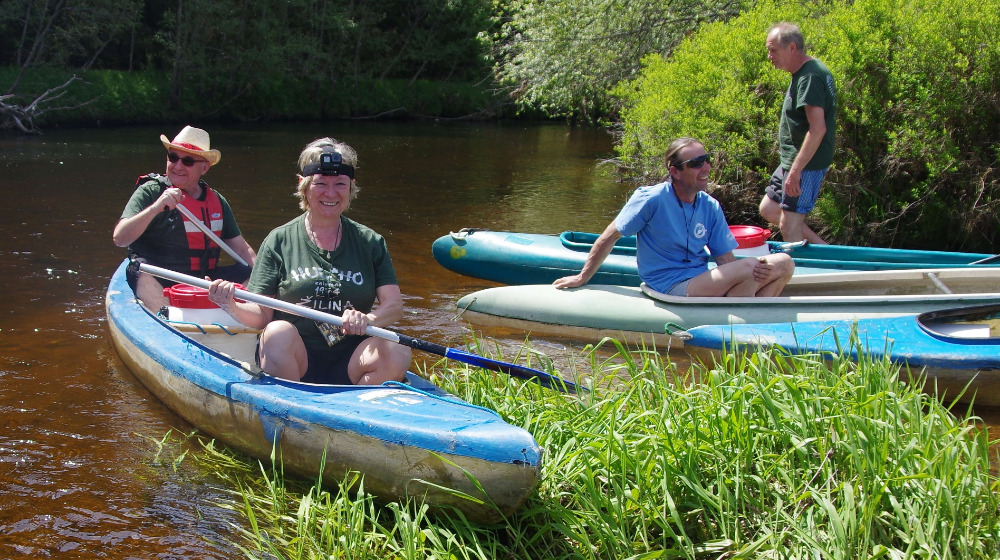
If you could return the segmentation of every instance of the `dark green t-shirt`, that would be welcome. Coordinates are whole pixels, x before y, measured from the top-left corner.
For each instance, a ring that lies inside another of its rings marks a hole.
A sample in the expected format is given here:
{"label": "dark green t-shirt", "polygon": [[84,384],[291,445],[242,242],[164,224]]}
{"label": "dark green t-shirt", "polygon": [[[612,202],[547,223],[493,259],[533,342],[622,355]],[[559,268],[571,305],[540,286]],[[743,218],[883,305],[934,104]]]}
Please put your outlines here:
{"label": "dark green t-shirt", "polygon": [[[184,220],[180,211],[176,209],[164,211],[157,214],[137,240],[128,246],[131,253],[144,258],[153,264],[181,272],[189,272],[193,271]],[[171,184],[166,176],[151,173],[141,178],[121,215],[121,219],[126,219],[136,215],[154,203]],[[240,236],[241,232],[229,203],[218,191],[214,191],[218,197],[222,208],[222,228],[220,238],[226,240]],[[201,201],[207,196],[208,184],[201,180],[199,184],[203,187]],[[219,249],[209,250],[217,259]],[[209,273],[208,269],[197,273]]]}
{"label": "dark green t-shirt", "polygon": [[[344,217],[340,218],[343,226],[341,243],[335,251],[330,252],[320,249],[308,237],[305,227],[303,214],[270,232],[261,245],[247,288],[251,292],[273,297],[340,317],[345,309],[355,309],[366,313],[370,312],[376,300],[376,289],[381,286],[398,284],[390,256],[384,238],[367,227]],[[274,318],[289,321],[295,325],[308,348],[323,349],[329,347],[314,320],[275,311]]]}
{"label": "dark green t-shirt", "polygon": [[810,162],[805,167],[806,171],[824,169],[832,165],[835,141],[836,117],[836,91],[832,74],[823,63],[815,59],[809,59],[798,71],[793,74],[789,88],[784,99],[779,126],[778,136],[782,167],[788,170],[797,156],[809,127],[805,109],[806,105],[823,107],[826,124],[826,132],[820,145]]}

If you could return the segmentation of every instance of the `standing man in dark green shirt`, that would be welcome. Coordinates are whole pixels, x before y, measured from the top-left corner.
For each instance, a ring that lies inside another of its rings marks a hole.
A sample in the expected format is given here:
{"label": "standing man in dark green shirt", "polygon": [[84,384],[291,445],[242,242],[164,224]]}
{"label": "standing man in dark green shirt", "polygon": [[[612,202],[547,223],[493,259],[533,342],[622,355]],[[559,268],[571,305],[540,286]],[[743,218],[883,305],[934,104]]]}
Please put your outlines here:
{"label": "standing man in dark green shirt", "polygon": [[797,25],[783,22],[775,25],[769,30],[766,41],[768,56],[774,67],[791,73],[791,82],[783,102],[778,135],[781,164],[774,172],[760,205],[760,214],[769,222],[779,226],[784,241],[791,242],[806,240],[811,243],[825,243],[805,222],[805,215],[814,208],[824,176],[832,162],[835,142],[836,112],[836,91],[832,74],[822,62],[806,54],[803,35]]}

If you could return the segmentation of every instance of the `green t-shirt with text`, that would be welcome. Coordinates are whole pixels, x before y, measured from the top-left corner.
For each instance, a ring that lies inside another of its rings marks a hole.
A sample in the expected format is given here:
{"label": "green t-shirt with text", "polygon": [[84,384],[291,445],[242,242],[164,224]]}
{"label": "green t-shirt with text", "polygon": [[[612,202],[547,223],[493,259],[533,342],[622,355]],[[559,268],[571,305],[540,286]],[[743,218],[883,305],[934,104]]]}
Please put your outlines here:
{"label": "green t-shirt with text", "polygon": [[[269,296],[340,317],[345,309],[355,309],[366,313],[371,311],[376,300],[376,289],[381,286],[398,284],[384,238],[364,225],[341,216],[342,238],[337,250],[331,252],[320,249],[309,238],[305,228],[305,214],[269,232],[261,246],[247,288],[251,292]],[[287,320],[295,325],[307,347],[315,349],[329,348],[327,342],[315,321],[275,310],[274,319]]]}

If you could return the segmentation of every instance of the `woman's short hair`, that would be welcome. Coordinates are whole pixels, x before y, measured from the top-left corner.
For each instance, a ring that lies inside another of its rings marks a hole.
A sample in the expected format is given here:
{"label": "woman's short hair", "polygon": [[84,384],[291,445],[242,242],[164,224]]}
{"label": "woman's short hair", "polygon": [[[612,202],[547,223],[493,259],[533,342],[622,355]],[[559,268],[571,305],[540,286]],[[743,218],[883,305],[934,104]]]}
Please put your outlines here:
{"label": "woman's short hair", "polygon": [[[299,174],[308,165],[319,161],[324,147],[331,147],[341,155],[342,162],[357,169],[358,165],[356,152],[350,145],[332,138],[324,137],[313,141],[306,146],[300,154],[298,161]],[[313,180],[313,175],[305,176],[300,175],[295,195],[299,198],[299,205],[302,210],[309,211],[308,203],[305,195]],[[356,198],[360,190],[355,180],[351,179],[350,201]]]}

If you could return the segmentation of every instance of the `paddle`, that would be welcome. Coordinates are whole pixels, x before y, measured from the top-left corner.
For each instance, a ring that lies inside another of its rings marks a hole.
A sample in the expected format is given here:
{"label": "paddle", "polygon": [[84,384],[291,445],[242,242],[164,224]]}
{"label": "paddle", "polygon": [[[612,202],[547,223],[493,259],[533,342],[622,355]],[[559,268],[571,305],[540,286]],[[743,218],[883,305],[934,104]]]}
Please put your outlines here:
{"label": "paddle", "polygon": [[1000,254],[978,260],[971,263],[970,264],[974,265],[987,264],[995,262],[1000,260]]}
{"label": "paddle", "polygon": [[[577,394],[577,386],[573,383],[532,368],[494,360],[400,334],[390,330],[372,326],[367,326],[366,334],[467,364],[503,373],[523,379],[534,381],[547,388]],[[342,319],[334,315],[300,306],[273,298],[237,289],[234,295],[240,299],[303,317],[332,324],[338,327],[342,326]],[[173,281],[209,290],[211,281],[202,279],[143,263],[139,263],[139,270],[146,273]]]}
{"label": "paddle", "polygon": [[227,244],[222,240],[207,226],[189,210],[181,204],[177,204],[176,208],[193,223],[199,229],[223,250],[233,258],[237,262],[245,266],[249,266],[247,262],[242,258]]}

